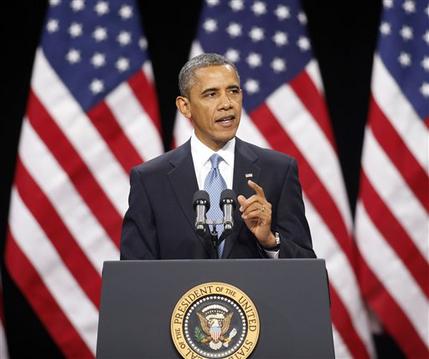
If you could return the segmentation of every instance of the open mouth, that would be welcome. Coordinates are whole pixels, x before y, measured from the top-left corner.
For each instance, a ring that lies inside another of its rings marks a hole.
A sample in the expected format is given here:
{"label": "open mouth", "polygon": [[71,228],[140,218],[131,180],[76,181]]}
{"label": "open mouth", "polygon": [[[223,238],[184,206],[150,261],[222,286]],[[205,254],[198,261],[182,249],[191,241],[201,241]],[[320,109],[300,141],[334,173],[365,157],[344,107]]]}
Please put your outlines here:
{"label": "open mouth", "polygon": [[229,116],[227,116],[217,119],[215,122],[222,125],[231,125],[234,121],[235,116],[231,115]]}

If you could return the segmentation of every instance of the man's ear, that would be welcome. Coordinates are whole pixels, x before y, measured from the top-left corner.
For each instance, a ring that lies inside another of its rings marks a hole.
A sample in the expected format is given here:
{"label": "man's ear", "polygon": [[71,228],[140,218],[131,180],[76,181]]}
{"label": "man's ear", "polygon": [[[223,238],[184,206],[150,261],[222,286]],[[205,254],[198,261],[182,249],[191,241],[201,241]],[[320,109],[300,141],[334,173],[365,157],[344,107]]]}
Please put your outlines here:
{"label": "man's ear", "polygon": [[182,115],[189,119],[191,119],[191,112],[189,99],[183,96],[178,96],[176,99],[176,105],[177,109],[181,112]]}

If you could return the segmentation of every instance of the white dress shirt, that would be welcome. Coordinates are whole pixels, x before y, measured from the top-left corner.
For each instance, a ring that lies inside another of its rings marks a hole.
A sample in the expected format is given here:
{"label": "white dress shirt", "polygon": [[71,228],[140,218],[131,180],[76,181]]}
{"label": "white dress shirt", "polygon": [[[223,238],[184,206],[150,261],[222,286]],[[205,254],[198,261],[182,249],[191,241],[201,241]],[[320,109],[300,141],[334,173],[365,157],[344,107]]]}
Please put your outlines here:
{"label": "white dress shirt", "polygon": [[[211,149],[199,140],[194,131],[191,137],[191,152],[196,176],[199,190],[203,190],[205,179],[211,168],[210,157],[215,153],[222,157],[223,160],[219,162],[219,170],[226,183],[227,189],[233,189],[233,183],[234,162],[235,154],[235,144],[236,142],[235,137],[229,141],[219,150],[217,152]],[[264,250],[270,258],[278,258],[279,251]]]}
{"label": "white dress shirt", "polygon": [[226,183],[227,189],[232,189],[233,185],[234,154],[235,148],[235,138],[234,138],[227,142],[223,148],[216,152],[211,149],[204,144],[193,134],[191,138],[191,152],[195,171],[199,189],[203,191],[205,179],[211,169],[210,157],[215,153],[222,157],[223,160],[219,162],[219,170]]}

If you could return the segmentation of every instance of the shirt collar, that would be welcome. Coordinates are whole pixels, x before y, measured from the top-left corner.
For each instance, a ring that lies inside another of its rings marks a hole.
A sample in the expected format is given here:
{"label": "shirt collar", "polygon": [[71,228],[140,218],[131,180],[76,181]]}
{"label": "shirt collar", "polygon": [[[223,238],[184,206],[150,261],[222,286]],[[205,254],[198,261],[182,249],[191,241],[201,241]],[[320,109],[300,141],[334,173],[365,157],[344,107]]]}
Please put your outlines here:
{"label": "shirt collar", "polygon": [[214,151],[207,146],[198,139],[194,131],[191,137],[191,151],[193,158],[194,162],[200,166],[204,166],[205,164],[214,153],[217,153],[221,156],[228,166],[232,166],[234,161],[234,157],[235,145],[236,142],[235,137],[230,140],[218,151]]}

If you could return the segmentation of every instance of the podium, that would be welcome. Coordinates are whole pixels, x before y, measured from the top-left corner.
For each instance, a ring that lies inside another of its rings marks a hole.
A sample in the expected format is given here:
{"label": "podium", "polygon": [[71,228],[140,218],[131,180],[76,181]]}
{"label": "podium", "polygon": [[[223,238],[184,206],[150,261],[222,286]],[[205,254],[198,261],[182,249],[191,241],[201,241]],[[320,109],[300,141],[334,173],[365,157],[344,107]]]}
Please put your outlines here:
{"label": "podium", "polygon": [[[145,261],[106,261],[103,266],[101,302],[97,342],[97,358],[132,358],[159,359],[188,357],[193,358],[215,357],[220,358],[261,358],[265,359],[306,358],[334,358],[333,342],[327,277],[324,259],[239,259],[223,260],[167,260]],[[225,322],[228,317],[229,332],[224,332],[219,340],[216,324],[204,333],[203,314],[218,324],[219,317]],[[188,351],[187,355],[181,355],[176,347],[179,343]],[[242,310],[237,314],[229,313],[228,306]],[[191,352],[183,346],[187,337],[190,341],[185,344],[195,349]],[[188,313],[199,314],[200,322]],[[219,302],[210,306],[208,300],[213,299]],[[257,333],[257,339],[244,336]],[[238,345],[242,345],[239,352],[233,353]],[[185,333],[180,333],[179,326],[184,327]],[[243,342],[232,346],[241,338]],[[249,346],[252,353],[245,353]],[[214,344],[222,345],[219,350]]]}

